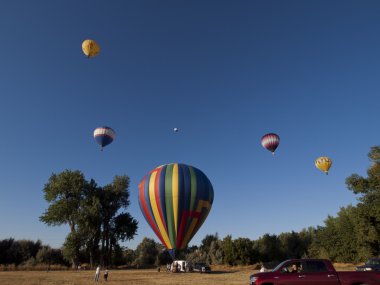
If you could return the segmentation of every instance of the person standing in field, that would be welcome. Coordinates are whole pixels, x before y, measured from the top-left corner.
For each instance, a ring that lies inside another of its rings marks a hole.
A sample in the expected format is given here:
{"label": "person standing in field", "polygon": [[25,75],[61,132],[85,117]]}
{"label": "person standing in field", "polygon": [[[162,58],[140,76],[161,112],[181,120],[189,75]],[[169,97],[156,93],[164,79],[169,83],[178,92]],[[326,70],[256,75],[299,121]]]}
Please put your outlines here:
{"label": "person standing in field", "polygon": [[267,270],[264,265],[263,263],[261,266],[260,272],[267,272]]}
{"label": "person standing in field", "polygon": [[95,282],[99,282],[100,268],[99,264],[96,269],[95,276]]}
{"label": "person standing in field", "polygon": [[104,279],[106,283],[108,280],[108,270],[107,267],[104,273]]}

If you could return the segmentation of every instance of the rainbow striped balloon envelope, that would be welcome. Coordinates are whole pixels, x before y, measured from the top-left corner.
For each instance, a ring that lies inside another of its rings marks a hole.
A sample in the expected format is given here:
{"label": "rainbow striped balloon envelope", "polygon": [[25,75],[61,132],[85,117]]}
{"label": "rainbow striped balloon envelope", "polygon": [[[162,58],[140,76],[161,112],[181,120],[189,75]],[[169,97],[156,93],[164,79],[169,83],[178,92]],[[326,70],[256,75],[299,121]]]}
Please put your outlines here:
{"label": "rainbow striped balloon envelope", "polygon": [[211,183],[205,174],[200,170],[194,167],[188,165],[175,163],[160,166],[152,170],[143,178],[139,184],[139,206],[146,220],[162,243],[166,248],[174,259],[175,250],[184,249],[205,221],[211,209],[214,198],[214,191]]}

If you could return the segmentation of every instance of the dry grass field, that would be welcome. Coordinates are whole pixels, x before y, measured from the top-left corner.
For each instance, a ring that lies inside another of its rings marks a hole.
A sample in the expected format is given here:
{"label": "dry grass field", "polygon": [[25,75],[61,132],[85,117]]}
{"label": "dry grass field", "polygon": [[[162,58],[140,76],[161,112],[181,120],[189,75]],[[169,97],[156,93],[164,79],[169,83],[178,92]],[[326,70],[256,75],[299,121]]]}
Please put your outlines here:
{"label": "dry grass field", "polygon": [[[180,273],[174,274],[163,271],[151,270],[147,269],[141,270],[110,270],[109,277],[107,284],[112,285],[143,285],[147,284],[158,285],[182,285],[191,284],[204,285],[229,284],[234,285],[247,284],[249,276],[253,271],[248,267],[237,269],[230,268],[218,270],[216,268],[213,273],[209,274],[191,273]],[[105,284],[102,274],[99,283],[94,283],[94,271],[52,271],[48,272],[44,271],[5,271],[0,273],[0,285],[72,285]]]}
{"label": "dry grass field", "polygon": [[[195,285],[247,285],[250,274],[254,273],[253,267],[245,266],[247,267],[212,267],[213,272],[211,274],[189,273],[177,273],[179,274],[168,273],[163,270],[161,271],[145,269],[141,270],[111,270],[107,284],[111,285]],[[52,271],[48,272],[44,271],[5,271],[0,273],[0,285],[72,285],[105,284],[102,274],[99,284],[94,282],[94,271]],[[343,264],[336,264],[338,270],[353,270],[355,266]]]}

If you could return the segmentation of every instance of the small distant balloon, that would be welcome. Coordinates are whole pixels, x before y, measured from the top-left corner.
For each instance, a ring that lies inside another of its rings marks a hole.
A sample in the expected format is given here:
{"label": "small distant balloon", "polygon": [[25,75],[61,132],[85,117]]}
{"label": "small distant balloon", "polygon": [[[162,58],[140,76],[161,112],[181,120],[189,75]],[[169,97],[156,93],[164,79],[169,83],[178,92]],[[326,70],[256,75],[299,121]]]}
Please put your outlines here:
{"label": "small distant balloon", "polygon": [[328,176],[328,172],[332,164],[332,162],[330,158],[328,157],[318,157],[315,162],[315,166],[320,170],[327,174]]}
{"label": "small distant balloon", "polygon": [[113,142],[114,139],[116,135],[115,131],[112,128],[104,126],[103,127],[99,127],[95,129],[93,135],[96,142],[101,146],[101,150],[103,150],[103,148]]}
{"label": "small distant balloon", "polygon": [[83,41],[82,46],[83,53],[89,58],[95,57],[95,56],[99,54],[100,50],[100,48],[98,44],[93,40],[89,39],[85,39],[87,40]]}
{"label": "small distant balloon", "polygon": [[173,128],[173,130],[176,134],[179,130],[178,128]]}
{"label": "small distant balloon", "polygon": [[280,141],[280,137],[277,134],[273,133],[268,133],[261,138],[261,143],[263,147],[272,152],[273,156],[275,152],[275,151],[279,145]]}

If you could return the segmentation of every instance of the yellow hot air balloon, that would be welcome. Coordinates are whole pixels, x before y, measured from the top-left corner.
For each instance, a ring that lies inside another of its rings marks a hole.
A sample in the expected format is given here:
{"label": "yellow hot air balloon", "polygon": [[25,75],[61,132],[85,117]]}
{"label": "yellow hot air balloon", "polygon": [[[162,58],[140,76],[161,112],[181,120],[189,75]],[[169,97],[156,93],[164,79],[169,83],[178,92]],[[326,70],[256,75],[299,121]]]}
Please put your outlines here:
{"label": "yellow hot air balloon", "polygon": [[329,170],[332,164],[332,162],[330,158],[328,157],[318,157],[315,162],[315,166],[322,171],[326,173],[326,175],[328,174],[328,170]]}
{"label": "yellow hot air balloon", "polygon": [[100,51],[100,47],[99,46],[94,40],[88,39],[84,41],[83,41],[82,45],[82,49],[84,53],[88,58],[96,56]]}

